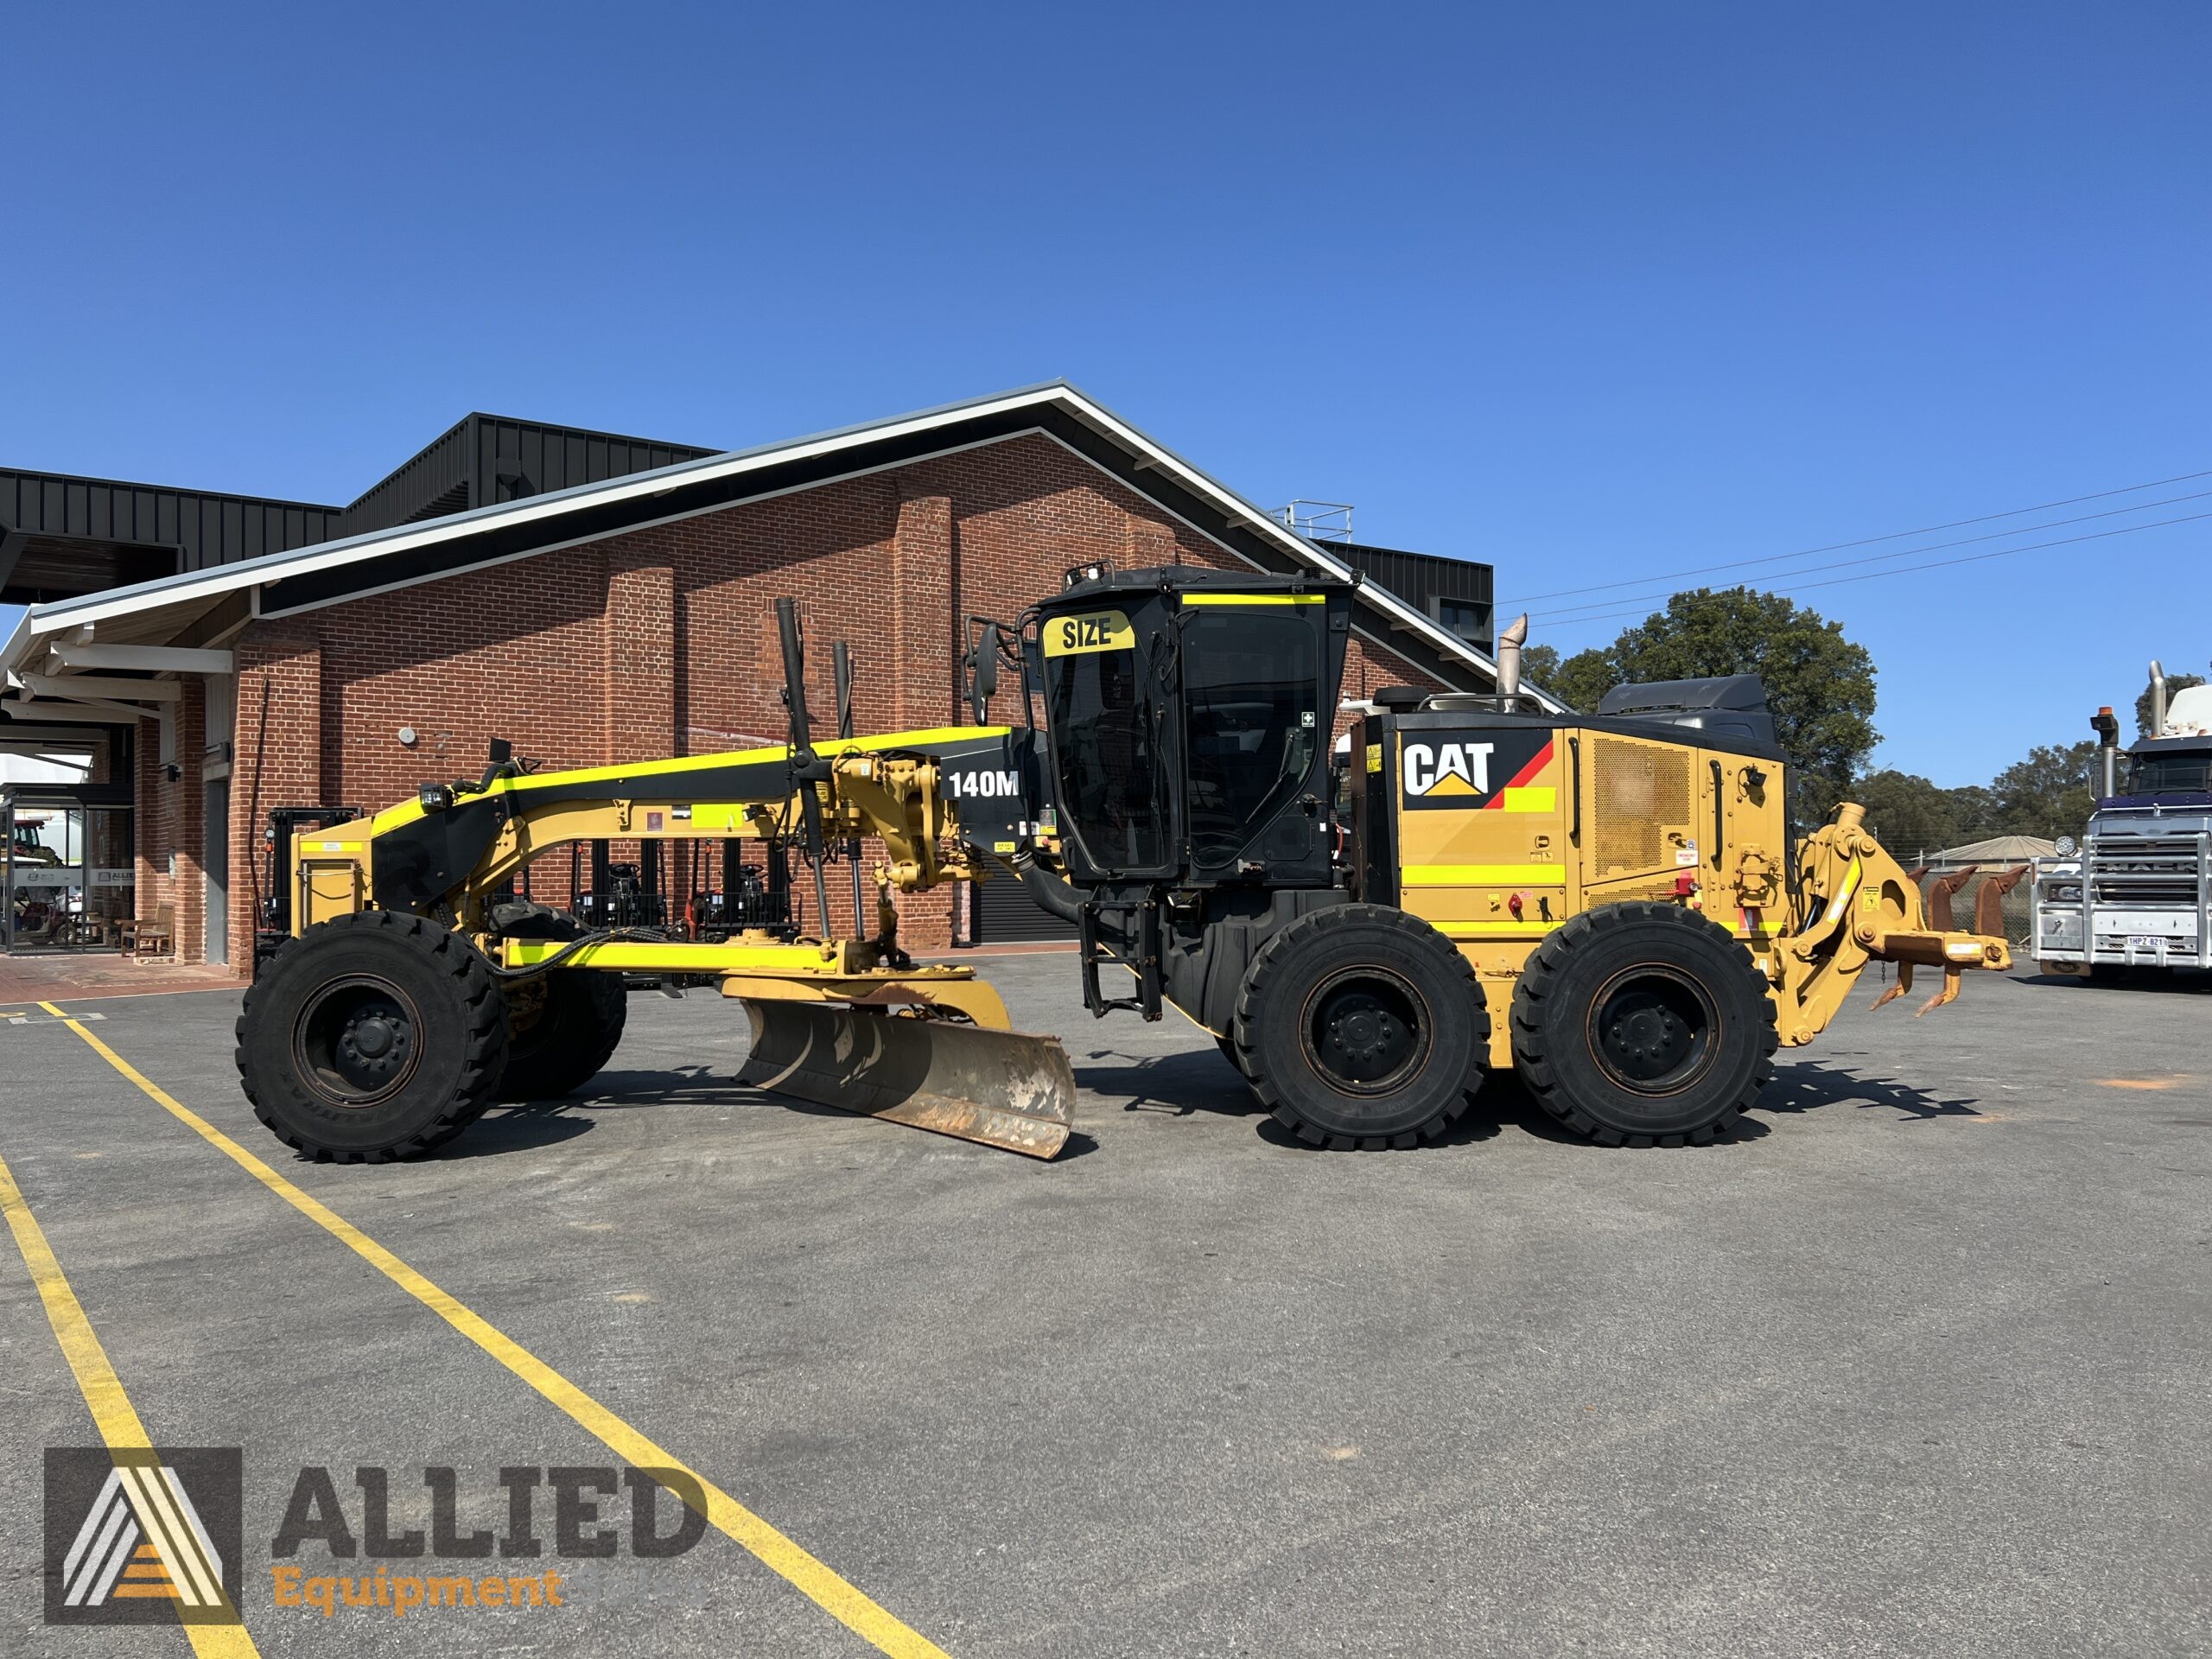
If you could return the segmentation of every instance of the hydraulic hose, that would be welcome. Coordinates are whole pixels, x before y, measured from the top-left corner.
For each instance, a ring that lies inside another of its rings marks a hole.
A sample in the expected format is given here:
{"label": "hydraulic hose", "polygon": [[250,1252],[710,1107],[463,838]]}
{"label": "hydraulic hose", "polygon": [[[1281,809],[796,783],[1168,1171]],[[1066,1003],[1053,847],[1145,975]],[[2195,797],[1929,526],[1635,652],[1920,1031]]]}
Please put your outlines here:
{"label": "hydraulic hose", "polygon": [[1072,925],[1080,924],[1084,899],[1072,886],[1038,867],[1032,854],[1025,850],[1009,856],[993,855],[1018,879],[1034,901],[1050,914]]}

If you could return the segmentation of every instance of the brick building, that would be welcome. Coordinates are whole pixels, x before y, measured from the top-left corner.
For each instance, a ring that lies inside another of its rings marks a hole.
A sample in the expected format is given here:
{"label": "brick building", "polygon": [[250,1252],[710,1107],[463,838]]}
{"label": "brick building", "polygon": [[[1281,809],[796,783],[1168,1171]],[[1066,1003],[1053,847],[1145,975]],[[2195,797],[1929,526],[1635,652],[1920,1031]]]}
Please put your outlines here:
{"label": "brick building", "polygon": [[[1090,561],[1343,574],[1367,551],[1297,536],[1069,385],[1056,384],[753,450],[724,454],[472,416],[348,508],[209,496],[0,473],[0,595],[36,601],[1,651],[0,746],[79,742],[94,752],[94,779],[133,782],[137,913],[171,912],[182,960],[249,963],[257,901],[268,881],[257,833],[272,807],[322,804],[381,807],[431,780],[474,775],[494,735],[549,766],[601,764],[775,741],[784,731],[772,600],[796,595],[808,623],[810,671],[826,682],[830,641],[849,640],[857,658],[856,726],[865,732],[957,722],[967,616],[1011,617]],[[1389,576],[1438,567],[1427,594],[1363,584],[1346,671],[1347,696],[1388,683],[1489,690],[1487,568],[1392,553]],[[975,930],[950,891],[903,900],[910,942],[939,947]],[[532,871],[534,895],[562,904],[590,879],[555,856]],[[660,874],[680,912],[692,868]]]}

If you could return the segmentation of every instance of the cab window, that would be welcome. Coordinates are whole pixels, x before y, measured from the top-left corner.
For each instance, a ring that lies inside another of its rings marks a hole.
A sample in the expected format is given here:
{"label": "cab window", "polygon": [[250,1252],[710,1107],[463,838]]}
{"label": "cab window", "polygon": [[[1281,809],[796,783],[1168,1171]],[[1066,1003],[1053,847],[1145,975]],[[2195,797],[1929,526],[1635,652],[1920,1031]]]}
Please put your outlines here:
{"label": "cab window", "polygon": [[1219,870],[1231,864],[1259,830],[1277,814],[1309,777],[1317,747],[1327,731],[1319,705],[1319,638],[1306,607],[1252,609],[1211,607],[1185,613],[1183,638],[1183,669],[1188,728],[1189,828],[1193,863],[1200,870]]}

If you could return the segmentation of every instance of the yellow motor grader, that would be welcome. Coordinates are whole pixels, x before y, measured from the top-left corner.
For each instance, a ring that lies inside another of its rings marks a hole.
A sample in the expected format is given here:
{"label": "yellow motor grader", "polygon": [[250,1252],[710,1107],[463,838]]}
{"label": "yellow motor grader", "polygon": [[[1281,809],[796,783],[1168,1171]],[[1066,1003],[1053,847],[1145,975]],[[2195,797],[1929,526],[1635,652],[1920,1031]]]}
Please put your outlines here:
{"label": "yellow motor grader", "polygon": [[[1170,1004],[1211,1033],[1277,1119],[1306,1143],[1343,1149],[1411,1146],[1447,1130],[1487,1072],[1512,1069],[1560,1123],[1605,1144],[1687,1144],[1722,1133],[1770,1080],[1776,1046],[1811,1041],[1872,961],[1897,965],[1897,996],[1919,966],[1942,971],[1944,1003],[1966,969],[2009,967],[2002,938],[1926,927],[1917,887],[1847,805],[1792,847],[1785,764],[1755,681],[1623,689],[1595,718],[1542,712],[1520,693],[1510,636],[1497,697],[1378,692],[1338,753],[1331,742],[1354,594],[1346,583],[1180,568],[1122,572],[1093,566],[1009,626],[983,621],[968,658],[974,725],[855,738],[842,672],[840,737],[813,741],[795,609],[779,601],[790,739],[761,750],[561,772],[527,772],[499,745],[483,778],[287,838],[283,944],[257,977],[238,1022],[238,1065],[258,1115],[306,1154],[359,1160],[421,1153],[457,1133],[495,1100],[572,1092],[606,1064],[622,1033],[625,973],[706,978],[745,1004],[754,1036],[740,1081],[1046,1158],[1068,1138],[1075,1079],[1057,1039],[1014,1032],[999,997],[967,967],[914,965],[899,948],[893,897],[950,880],[1014,879],[1076,928],[1086,1007],[1159,1019]],[[766,841],[811,867],[814,917],[711,942],[586,923],[511,896],[531,862],[583,839]],[[824,848],[883,845],[872,933],[855,867],[852,934],[831,927]],[[1002,664],[1020,674],[1016,724],[983,724]]]}

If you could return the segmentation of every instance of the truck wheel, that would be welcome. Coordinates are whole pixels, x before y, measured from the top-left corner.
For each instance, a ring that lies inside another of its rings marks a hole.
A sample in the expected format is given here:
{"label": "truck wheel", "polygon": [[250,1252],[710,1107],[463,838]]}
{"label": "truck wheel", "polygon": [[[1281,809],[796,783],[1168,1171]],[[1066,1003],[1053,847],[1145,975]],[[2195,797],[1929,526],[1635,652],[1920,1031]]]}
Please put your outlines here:
{"label": "truck wheel", "polygon": [[488,964],[467,942],[425,918],[401,912],[372,910],[317,924],[276,954],[246,995],[238,1024],[236,1059],[245,1092],[260,1120],[282,1140],[316,1160],[374,1161],[420,1155],[458,1134],[490,1103],[506,1066],[508,1038],[503,997]]}
{"label": "truck wheel", "polygon": [[1307,1143],[1338,1150],[1409,1147],[1442,1134],[1465,1110],[1486,1052],[1489,1020],[1471,967],[1447,939],[1419,918],[1383,906],[1344,905],[1313,912],[1275,933],[1253,961],[1240,987],[1234,1030],[1239,1066],[1277,1121]]}
{"label": "truck wheel", "polygon": [[588,969],[555,969],[546,974],[526,1003],[520,995],[509,1004],[510,1042],[506,1070],[499,1089],[499,1098],[516,1101],[554,1099],[575,1092],[603,1070],[621,1040],[626,1020],[628,996],[620,974]]}
{"label": "truck wheel", "polygon": [[1641,1147],[1707,1143],[1751,1104],[1771,1076],[1777,1039],[1773,1001],[1744,945],[1703,915],[1673,905],[1632,902],[1605,905],[1578,914],[1551,934],[1530,957],[1516,982],[1510,1020],[1516,1071],[1535,1099],[1562,1125],[1606,1145]]}

